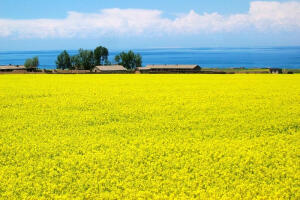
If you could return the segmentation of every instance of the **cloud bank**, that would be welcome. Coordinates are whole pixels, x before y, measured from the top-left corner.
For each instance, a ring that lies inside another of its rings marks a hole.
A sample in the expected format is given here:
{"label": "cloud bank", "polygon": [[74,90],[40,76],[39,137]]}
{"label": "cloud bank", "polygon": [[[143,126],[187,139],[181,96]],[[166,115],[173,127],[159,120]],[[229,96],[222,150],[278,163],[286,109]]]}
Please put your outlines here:
{"label": "cloud bank", "polygon": [[98,13],[89,13],[69,12],[66,18],[62,19],[38,19],[24,20],[0,19],[0,37],[25,38],[79,38],[96,37],[108,35],[142,35],[149,36],[172,35],[195,35],[203,33],[233,32],[248,31],[257,31],[262,32],[279,31],[300,31],[300,2],[273,2],[255,1],[250,4],[249,13],[240,13],[229,15],[222,15],[218,13],[209,13],[199,14],[192,10],[188,13],[179,15],[173,19],[163,17],[163,12],[159,10],[135,9],[106,9],[102,10]]}

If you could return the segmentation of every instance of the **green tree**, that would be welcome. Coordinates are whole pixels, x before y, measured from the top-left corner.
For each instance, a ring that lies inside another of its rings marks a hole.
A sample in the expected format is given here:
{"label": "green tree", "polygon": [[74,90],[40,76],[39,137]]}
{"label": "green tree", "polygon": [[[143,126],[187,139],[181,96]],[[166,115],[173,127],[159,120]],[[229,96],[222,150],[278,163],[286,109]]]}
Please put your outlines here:
{"label": "green tree", "polygon": [[33,57],[32,62],[32,67],[37,68],[39,65],[39,60],[37,56],[35,57]]}
{"label": "green tree", "polygon": [[80,69],[88,70],[92,70],[94,66],[94,60],[93,51],[87,50],[79,49],[78,59],[80,64]]}
{"label": "green tree", "polygon": [[26,59],[25,63],[24,64],[25,68],[31,68],[32,64],[32,59]]}
{"label": "green tree", "polygon": [[57,56],[56,65],[58,70],[59,69],[63,69],[61,70],[67,69],[71,69],[72,67],[71,63],[71,59],[67,51],[65,49],[61,54]]}
{"label": "green tree", "polygon": [[34,57],[30,59],[28,59],[25,61],[24,66],[27,68],[37,68],[39,65],[39,61],[38,57]]}
{"label": "green tree", "polygon": [[119,54],[115,56],[115,60],[118,64],[123,66],[128,69],[134,69],[142,66],[142,58],[140,54],[136,54],[132,51],[130,49],[130,51],[126,53],[127,52],[122,52]]}
{"label": "green tree", "polygon": [[109,52],[107,48],[102,46],[97,47],[94,51],[94,57],[95,65],[97,66],[101,65],[105,65],[109,62],[108,61]]}
{"label": "green tree", "polygon": [[73,55],[75,56],[71,56],[70,61],[71,59],[71,68],[74,69],[80,69],[80,60],[79,55]]}

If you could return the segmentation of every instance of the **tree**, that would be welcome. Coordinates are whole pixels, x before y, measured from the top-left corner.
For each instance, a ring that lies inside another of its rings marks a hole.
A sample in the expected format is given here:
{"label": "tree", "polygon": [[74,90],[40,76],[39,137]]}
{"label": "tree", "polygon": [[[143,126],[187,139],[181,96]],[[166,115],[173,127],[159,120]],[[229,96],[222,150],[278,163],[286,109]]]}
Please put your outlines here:
{"label": "tree", "polygon": [[31,68],[32,64],[32,59],[27,59],[24,64],[25,68]]}
{"label": "tree", "polygon": [[80,60],[79,55],[73,55],[75,56],[71,56],[70,61],[71,59],[71,68],[74,69],[80,69]]}
{"label": "tree", "polygon": [[37,56],[35,57],[33,57],[32,62],[32,66],[33,68],[37,68],[39,65],[39,60]]}
{"label": "tree", "polygon": [[107,48],[102,46],[97,47],[94,51],[94,57],[95,65],[97,66],[102,65],[106,65],[107,62],[108,64],[108,58],[109,52]]}
{"label": "tree", "polygon": [[24,66],[27,68],[37,68],[39,65],[39,61],[38,57],[34,57],[30,59],[28,59],[25,61]]}
{"label": "tree", "polygon": [[94,66],[94,60],[93,51],[80,49],[79,50],[78,60],[80,64],[80,69],[88,70],[92,70]]}
{"label": "tree", "polygon": [[71,69],[72,65],[71,64],[71,59],[69,55],[65,49],[61,54],[57,56],[56,65],[58,70],[59,69],[63,69],[61,70],[67,69]]}
{"label": "tree", "polygon": [[130,50],[128,53],[124,52],[119,53],[121,54],[116,55],[115,60],[118,64],[123,66],[128,69],[134,69],[142,66],[142,58],[140,54],[136,54],[132,51]]}

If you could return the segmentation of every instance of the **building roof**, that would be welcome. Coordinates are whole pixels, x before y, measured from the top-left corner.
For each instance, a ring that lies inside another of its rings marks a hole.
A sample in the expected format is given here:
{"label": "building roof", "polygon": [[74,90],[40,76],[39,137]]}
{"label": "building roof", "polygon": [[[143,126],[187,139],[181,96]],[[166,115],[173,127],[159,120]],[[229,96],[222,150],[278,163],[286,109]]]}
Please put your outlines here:
{"label": "building roof", "polygon": [[109,66],[96,66],[95,68],[101,71],[126,71],[127,69],[120,65],[111,65]]}
{"label": "building roof", "polygon": [[0,70],[22,70],[27,69],[23,66],[17,66],[9,65],[7,66],[0,66]]}
{"label": "building roof", "polygon": [[140,68],[139,68],[140,70],[155,69],[191,69],[191,70],[201,66],[197,65],[147,65],[146,67]]}

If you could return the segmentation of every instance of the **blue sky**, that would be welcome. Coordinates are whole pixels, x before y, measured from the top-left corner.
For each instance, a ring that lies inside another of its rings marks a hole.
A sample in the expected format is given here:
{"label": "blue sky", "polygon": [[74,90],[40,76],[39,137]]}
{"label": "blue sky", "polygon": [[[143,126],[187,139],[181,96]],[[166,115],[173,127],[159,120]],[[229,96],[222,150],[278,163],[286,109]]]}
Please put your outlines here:
{"label": "blue sky", "polygon": [[187,12],[193,9],[198,12],[218,12],[228,14],[235,12],[246,12],[248,11],[251,0],[184,0],[186,1],[178,0],[153,0],[149,1],[133,0],[85,0],[87,1],[79,0],[53,0],[49,1],[33,0],[0,0],[0,17],[3,18],[26,19],[37,18],[61,18],[65,17],[68,11],[92,12],[96,12],[102,9],[109,8],[124,8],[122,9],[131,8],[154,9],[162,10],[167,13],[176,13]]}
{"label": "blue sky", "polygon": [[183,47],[246,47],[269,46],[300,46],[300,1],[265,1],[235,0],[155,0],[150,1],[132,0],[85,0],[53,0],[49,1],[33,0],[0,0],[0,50],[38,50],[92,48],[101,44],[113,49]]}

